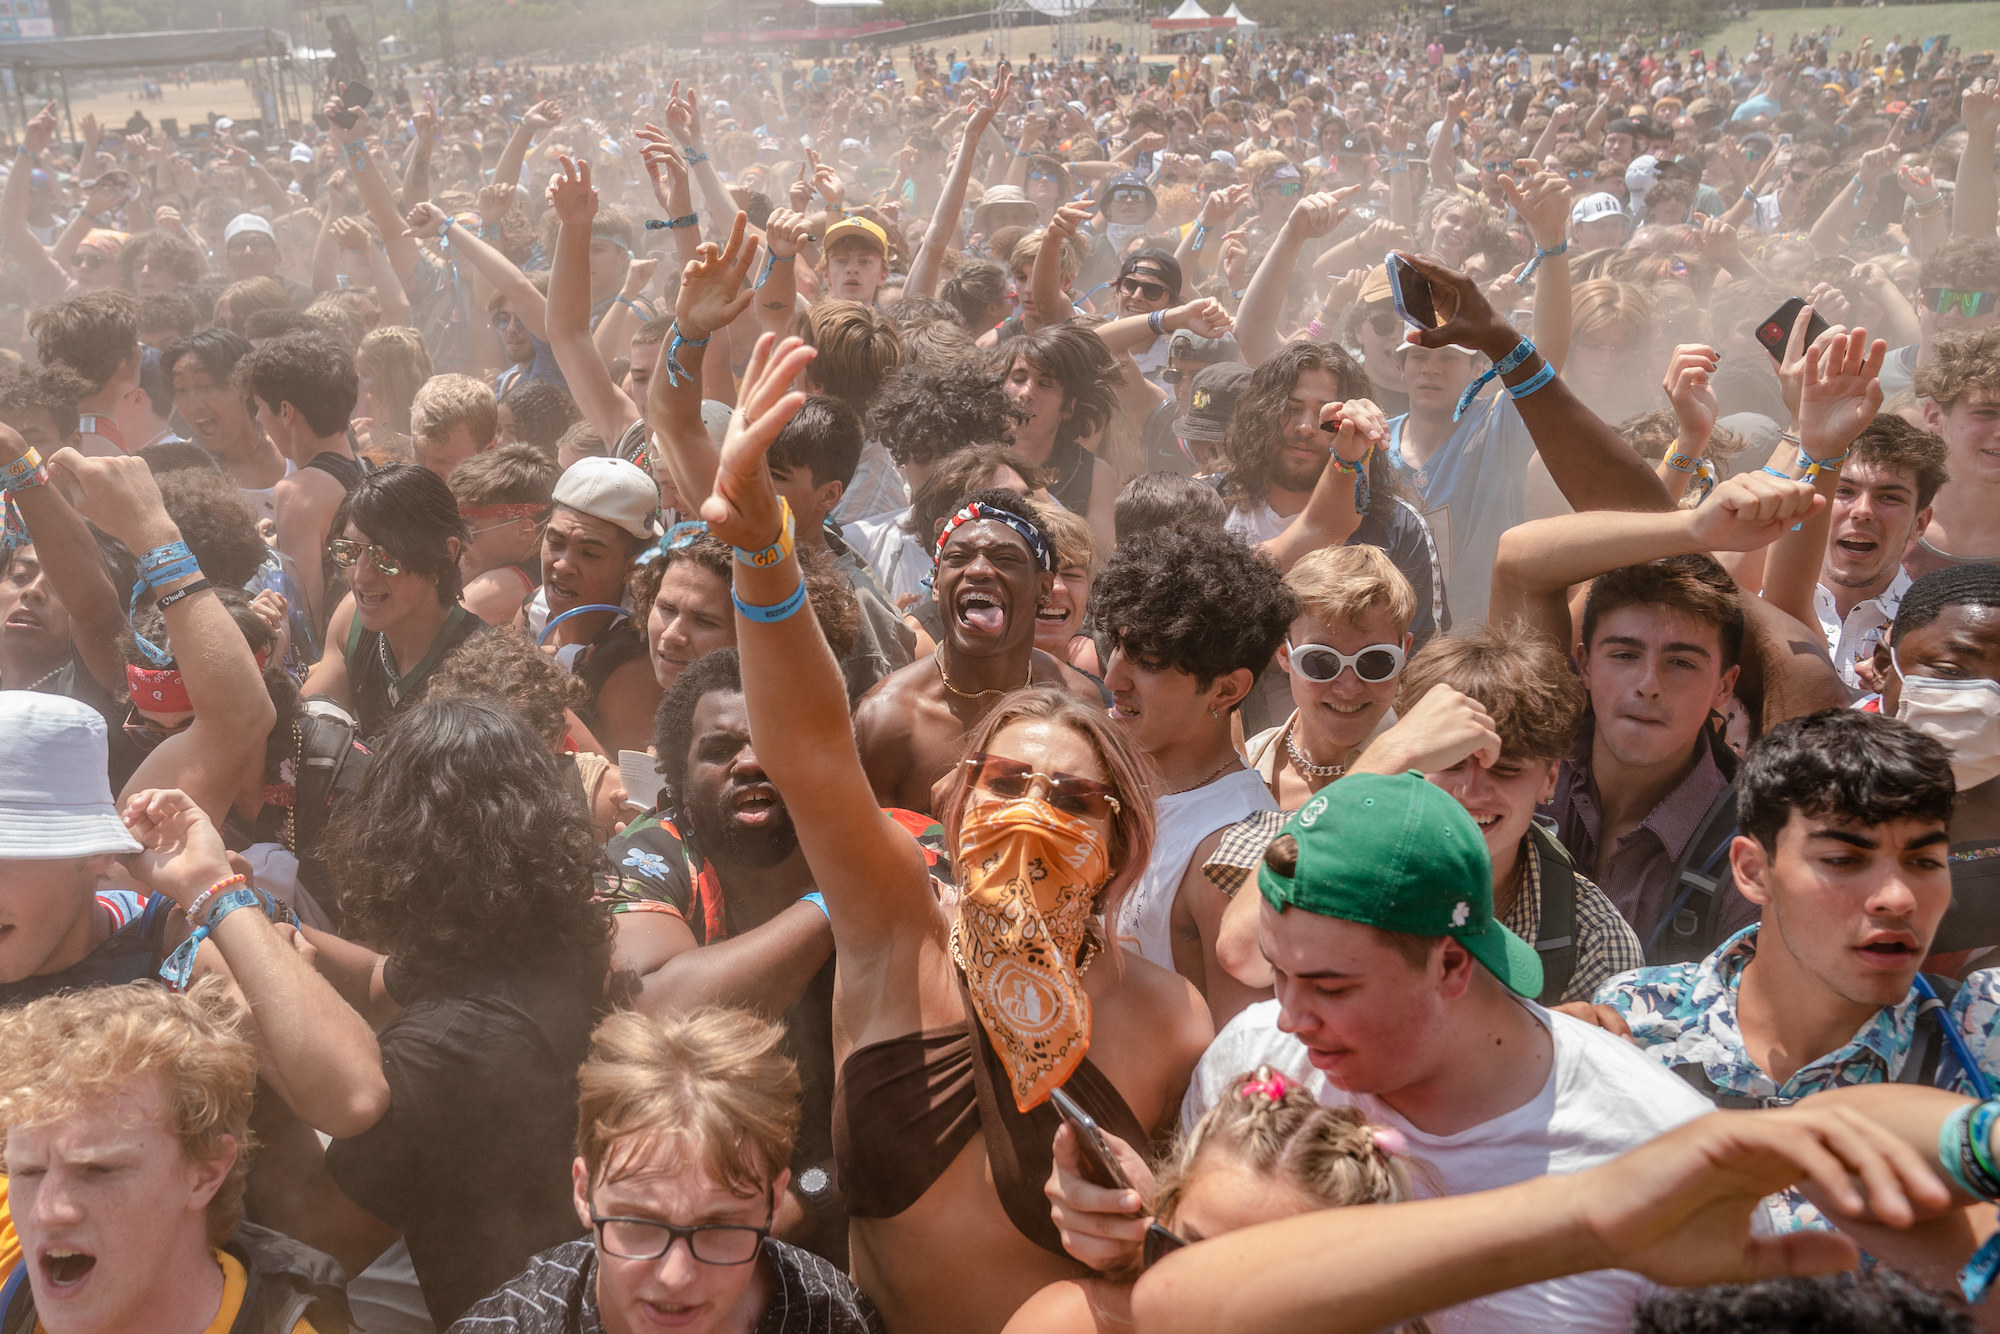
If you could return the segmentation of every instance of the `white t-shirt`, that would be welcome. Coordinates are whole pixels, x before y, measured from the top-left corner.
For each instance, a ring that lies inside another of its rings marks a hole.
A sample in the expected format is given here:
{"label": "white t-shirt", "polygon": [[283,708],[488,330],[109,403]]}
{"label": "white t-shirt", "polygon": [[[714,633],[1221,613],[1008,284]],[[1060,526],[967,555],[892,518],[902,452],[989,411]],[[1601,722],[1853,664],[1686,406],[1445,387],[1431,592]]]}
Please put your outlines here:
{"label": "white t-shirt", "polygon": [[[1542,1175],[1577,1172],[1607,1161],[1713,1109],[1709,1101],[1622,1038],[1531,1003],[1521,1002],[1552,1031],[1554,1058],[1550,1078],[1534,1099],[1511,1111],[1456,1134],[1440,1136],[1419,1130],[1377,1098],[1338,1090],[1311,1064],[1302,1042],[1276,1028],[1280,1005],[1275,999],[1245,1009],[1218,1035],[1197,1066],[1181,1112],[1184,1132],[1224,1095],[1236,1077],[1266,1063],[1302,1083],[1325,1105],[1353,1105],[1375,1123],[1402,1130],[1414,1156],[1431,1165],[1446,1195],[1466,1194],[1514,1184]],[[1552,1330],[1625,1334],[1635,1306],[1654,1286],[1637,1273],[1599,1270],[1498,1293],[1426,1317],[1436,1334],[1544,1334]]]}

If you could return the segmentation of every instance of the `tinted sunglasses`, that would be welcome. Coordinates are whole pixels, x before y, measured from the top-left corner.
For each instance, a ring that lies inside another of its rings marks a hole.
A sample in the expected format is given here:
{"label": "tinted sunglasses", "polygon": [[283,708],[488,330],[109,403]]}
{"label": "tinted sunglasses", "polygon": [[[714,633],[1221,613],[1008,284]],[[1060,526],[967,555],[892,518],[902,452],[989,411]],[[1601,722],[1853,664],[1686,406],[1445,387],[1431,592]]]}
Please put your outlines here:
{"label": "tinted sunglasses", "polygon": [[1966,318],[1976,318],[1994,310],[2000,294],[1981,291],[1961,291],[1940,287],[1925,288],[1923,294],[1925,303],[1935,314],[1946,314],[1956,309]]}
{"label": "tinted sunglasses", "polygon": [[1481,171],[1490,175],[1496,175],[1512,169],[1512,163],[1504,161],[1489,161],[1481,164]]}
{"label": "tinted sunglasses", "polygon": [[1788,179],[1794,184],[1804,184],[1810,181],[1816,173],[1809,171],[1791,171]]}
{"label": "tinted sunglasses", "polygon": [[1149,1268],[1169,1254],[1188,1245],[1186,1240],[1158,1223],[1152,1223],[1148,1228],[1143,1241],[1142,1254],[1143,1267]]}
{"label": "tinted sunglasses", "polygon": [[1325,645],[1309,644],[1289,646],[1292,671],[1309,681],[1320,683],[1333,682],[1350,666],[1362,682],[1380,683],[1396,679],[1405,665],[1405,652],[1400,646],[1391,644],[1372,645],[1351,656]]}
{"label": "tinted sunglasses", "polygon": [[1030,181],[1038,181],[1049,182],[1057,179],[1054,175],[1041,171],[1031,171],[1026,178]]}
{"label": "tinted sunglasses", "polygon": [[1596,174],[1593,170],[1570,170],[1565,173],[1569,180],[1585,180],[1594,179]]}
{"label": "tinted sunglasses", "polygon": [[490,324],[495,332],[503,333],[517,325],[525,325],[519,316],[511,312],[501,311],[493,314],[490,318]]}
{"label": "tinted sunglasses", "polygon": [[1048,804],[1061,812],[1089,819],[1107,819],[1122,807],[1107,783],[1060,772],[1044,774],[1019,761],[983,753],[975,753],[962,762],[971,772],[970,786],[976,791],[1007,802],[1031,797],[1037,783],[1045,784]]}
{"label": "tinted sunglasses", "polygon": [[1276,183],[1268,187],[1275,190],[1281,198],[1290,199],[1298,197],[1302,189],[1302,182],[1294,181],[1285,181]]}
{"label": "tinted sunglasses", "polygon": [[1368,328],[1378,337],[1387,337],[1395,333],[1401,326],[1401,320],[1392,312],[1385,312],[1370,316],[1367,321]]}
{"label": "tinted sunglasses", "polygon": [[1168,289],[1161,283],[1147,281],[1135,276],[1129,276],[1120,282],[1120,290],[1128,294],[1150,301],[1165,300],[1169,294]]}
{"label": "tinted sunglasses", "polygon": [[335,564],[344,569],[356,567],[365,556],[371,559],[376,569],[384,575],[395,576],[404,571],[402,562],[381,545],[356,542],[341,537],[329,541],[327,545],[328,552]]}
{"label": "tinted sunglasses", "polygon": [[1116,204],[1137,203],[1143,204],[1147,202],[1149,197],[1145,191],[1129,188],[1122,188],[1111,191],[1107,202]]}
{"label": "tinted sunglasses", "polygon": [[111,258],[95,251],[80,251],[72,256],[70,262],[72,267],[81,270],[91,271],[110,265],[114,262]]}
{"label": "tinted sunglasses", "polygon": [[128,714],[121,727],[125,735],[141,752],[150,752],[167,739],[186,731],[195,720],[191,717],[177,725],[169,727],[154,723],[138,714],[136,707],[128,709]]}

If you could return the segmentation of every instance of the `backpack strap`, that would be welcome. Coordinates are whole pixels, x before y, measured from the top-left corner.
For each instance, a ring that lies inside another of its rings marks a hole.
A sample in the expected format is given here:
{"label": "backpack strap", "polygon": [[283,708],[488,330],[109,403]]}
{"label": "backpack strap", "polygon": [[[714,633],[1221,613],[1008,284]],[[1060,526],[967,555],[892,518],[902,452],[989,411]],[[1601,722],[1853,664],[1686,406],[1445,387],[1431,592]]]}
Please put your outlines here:
{"label": "backpack strap", "polygon": [[1648,965],[1695,961],[1704,957],[1720,942],[1714,939],[1724,883],[1734,883],[1726,861],[1726,851],[1736,832],[1736,789],[1733,782],[1713,798],[1683,850],[1676,869],[1677,879],[1675,895],[1654,926],[1644,952]]}
{"label": "backpack strap", "polygon": [[1540,896],[1538,933],[1534,945],[1542,963],[1543,985],[1537,1001],[1546,1007],[1560,1003],[1573,978],[1579,953],[1576,937],[1577,882],[1572,860],[1560,841],[1539,824],[1530,824],[1530,855],[1538,857]]}
{"label": "backpack strap", "polygon": [[31,1296],[23,1303],[23,1318],[17,1319],[15,1309],[18,1299],[29,1291],[27,1282],[29,1259],[24,1254],[14,1270],[0,1290],[0,1330],[32,1329],[35,1323],[33,1314]]}
{"label": "backpack strap", "polygon": [[343,657],[351,685],[357,678],[357,656],[363,629],[358,612],[350,619],[350,625],[343,648]]}
{"label": "backpack strap", "polygon": [[1759,1110],[1792,1105],[1793,1099],[1774,1095],[1767,1097],[1742,1095],[1722,1092],[1709,1077],[1699,1061],[1671,1065],[1670,1070],[1719,1109],[1730,1110]]}

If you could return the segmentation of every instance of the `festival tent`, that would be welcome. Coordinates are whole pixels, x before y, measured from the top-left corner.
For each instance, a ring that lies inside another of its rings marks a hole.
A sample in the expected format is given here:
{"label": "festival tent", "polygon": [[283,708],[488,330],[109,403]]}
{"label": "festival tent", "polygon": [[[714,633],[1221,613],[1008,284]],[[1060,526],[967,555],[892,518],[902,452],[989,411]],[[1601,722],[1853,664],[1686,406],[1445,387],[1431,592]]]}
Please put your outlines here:
{"label": "festival tent", "polygon": [[1169,17],[1152,19],[1150,26],[1155,30],[1188,30],[1233,27],[1235,21],[1211,15],[1195,0],[1183,0],[1182,4]]}
{"label": "festival tent", "polygon": [[1260,27],[1257,23],[1242,12],[1238,4],[1233,0],[1222,17],[1235,19],[1237,27],[1253,29]]}

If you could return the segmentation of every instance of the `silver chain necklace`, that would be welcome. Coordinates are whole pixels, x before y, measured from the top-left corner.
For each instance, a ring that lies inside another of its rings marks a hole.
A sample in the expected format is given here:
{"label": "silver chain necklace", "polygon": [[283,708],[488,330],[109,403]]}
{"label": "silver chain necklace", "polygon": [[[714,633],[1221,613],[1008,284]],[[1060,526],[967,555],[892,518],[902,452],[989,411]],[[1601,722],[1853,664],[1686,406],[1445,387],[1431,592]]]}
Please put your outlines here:
{"label": "silver chain necklace", "polygon": [[1344,764],[1318,765],[1309,761],[1298,746],[1291,731],[1288,730],[1285,737],[1285,746],[1292,765],[1305,777],[1323,779],[1343,776],[1347,769]]}

